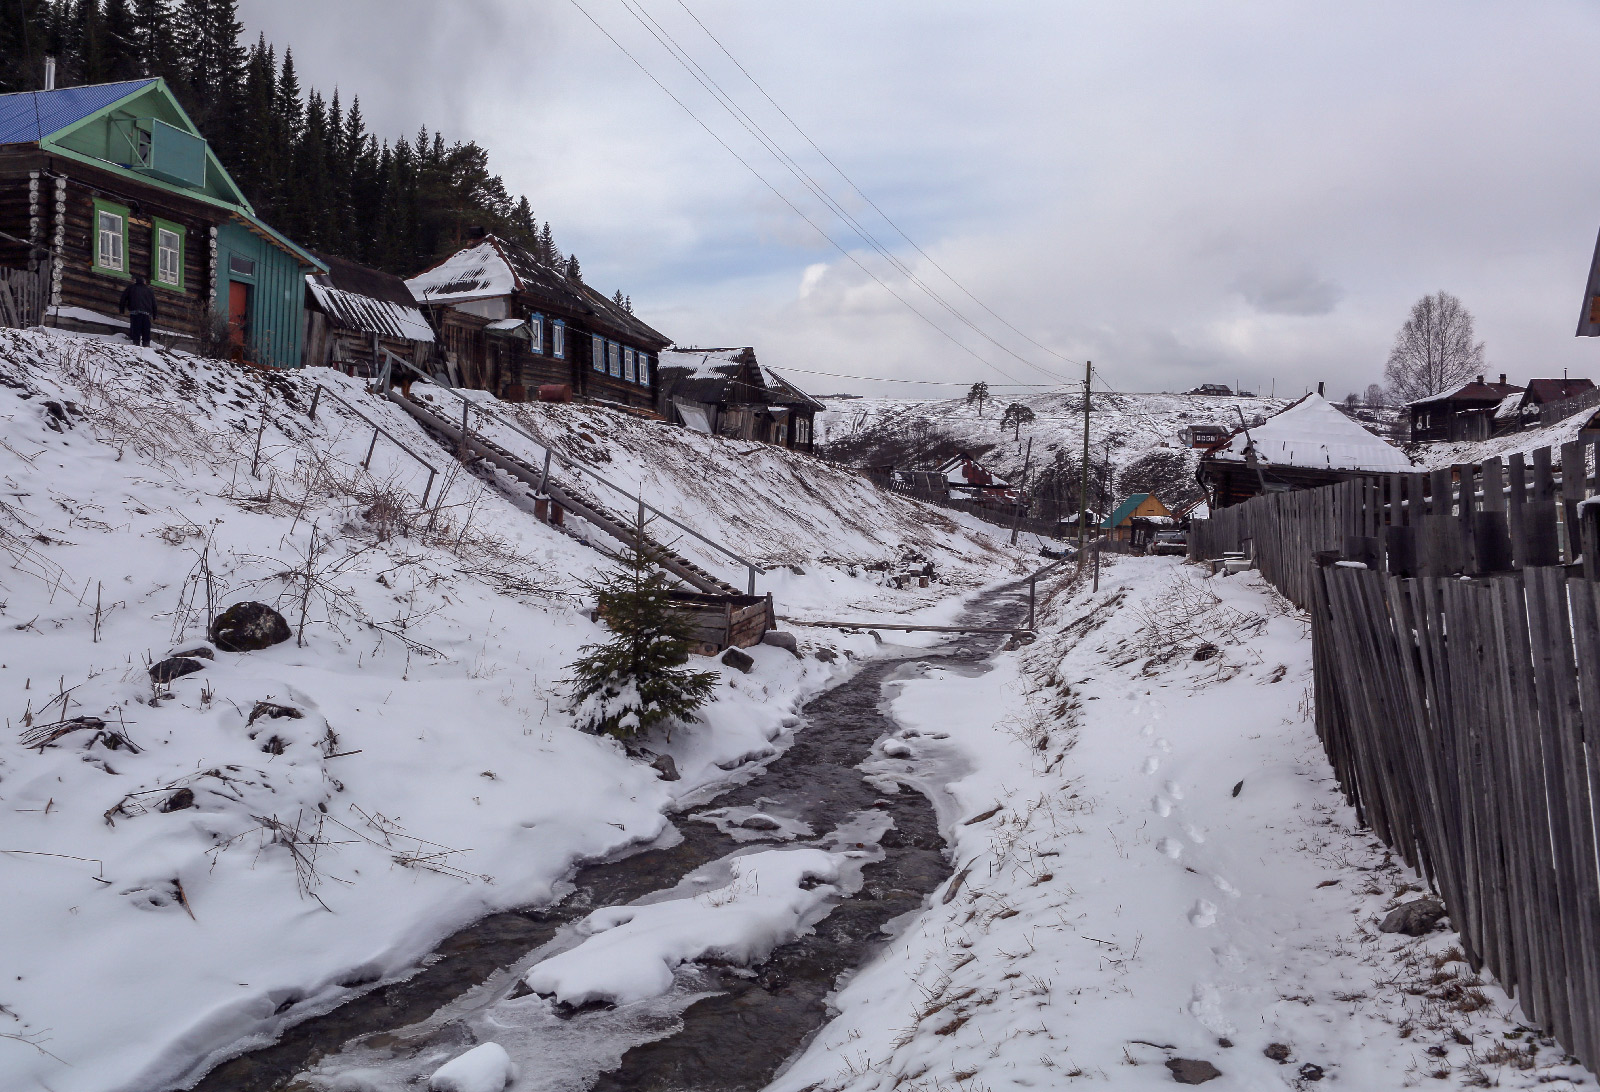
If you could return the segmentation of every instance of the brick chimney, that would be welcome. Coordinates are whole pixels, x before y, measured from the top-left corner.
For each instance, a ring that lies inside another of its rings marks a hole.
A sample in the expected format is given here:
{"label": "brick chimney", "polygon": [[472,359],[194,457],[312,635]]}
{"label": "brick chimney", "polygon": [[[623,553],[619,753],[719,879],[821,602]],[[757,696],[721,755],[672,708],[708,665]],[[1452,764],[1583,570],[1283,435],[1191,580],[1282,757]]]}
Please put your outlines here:
{"label": "brick chimney", "polygon": [[1480,385],[1484,384],[1485,380],[1485,375],[1480,374],[1475,377],[1475,382]]}
{"label": "brick chimney", "polygon": [[1507,373],[1500,373],[1499,379],[1499,383],[1502,387],[1507,385]]}

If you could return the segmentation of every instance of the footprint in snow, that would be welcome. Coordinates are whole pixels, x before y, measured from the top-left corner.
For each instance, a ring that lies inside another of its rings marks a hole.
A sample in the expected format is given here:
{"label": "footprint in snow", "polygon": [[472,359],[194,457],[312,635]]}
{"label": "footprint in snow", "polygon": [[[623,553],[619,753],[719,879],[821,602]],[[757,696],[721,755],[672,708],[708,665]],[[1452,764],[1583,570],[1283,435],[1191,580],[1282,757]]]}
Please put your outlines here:
{"label": "footprint in snow", "polygon": [[1154,731],[1154,724],[1149,724],[1141,727],[1141,735],[1148,737],[1152,735]]}
{"label": "footprint in snow", "polygon": [[1206,899],[1197,899],[1186,915],[1192,925],[1198,928],[1207,928],[1216,923],[1218,907]]}
{"label": "footprint in snow", "polygon": [[1172,806],[1170,802],[1161,796],[1157,796],[1152,799],[1151,808],[1154,813],[1161,817],[1166,817],[1170,815],[1172,810]]}
{"label": "footprint in snow", "polygon": [[1169,780],[1165,782],[1164,789],[1167,795],[1175,800],[1183,800],[1183,793],[1180,786],[1174,781]]}
{"label": "footprint in snow", "polygon": [[1160,760],[1155,756],[1150,756],[1145,759],[1143,766],[1143,772],[1148,775],[1156,773],[1159,769],[1160,765]]}
{"label": "footprint in snow", "polygon": [[1158,841],[1156,848],[1170,859],[1175,860],[1182,856],[1183,848],[1181,843],[1171,838],[1163,838]]}
{"label": "footprint in snow", "polygon": [[1172,749],[1170,742],[1166,738],[1156,739],[1155,744],[1159,749],[1165,753],[1170,753]]}
{"label": "footprint in snow", "polygon": [[1184,828],[1186,836],[1196,844],[1204,844],[1206,840],[1205,835],[1196,827],[1192,824],[1186,824]]}
{"label": "footprint in snow", "polygon": [[1214,875],[1212,878],[1213,882],[1217,889],[1230,896],[1236,898],[1240,896],[1239,890],[1235,887],[1225,878],[1219,875]]}

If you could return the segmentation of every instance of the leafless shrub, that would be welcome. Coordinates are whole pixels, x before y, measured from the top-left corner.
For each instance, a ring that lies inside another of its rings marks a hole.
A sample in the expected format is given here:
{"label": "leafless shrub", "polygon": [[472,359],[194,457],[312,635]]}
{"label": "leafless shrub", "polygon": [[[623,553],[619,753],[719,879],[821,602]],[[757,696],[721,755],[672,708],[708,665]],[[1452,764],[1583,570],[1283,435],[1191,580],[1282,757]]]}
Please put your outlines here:
{"label": "leafless shrub", "polygon": [[1267,620],[1266,616],[1229,607],[1210,589],[1186,572],[1173,576],[1163,589],[1138,603],[1134,609],[1139,622],[1139,647],[1141,654],[1163,663],[1185,654],[1191,654],[1218,635],[1235,643],[1246,634],[1263,626]]}

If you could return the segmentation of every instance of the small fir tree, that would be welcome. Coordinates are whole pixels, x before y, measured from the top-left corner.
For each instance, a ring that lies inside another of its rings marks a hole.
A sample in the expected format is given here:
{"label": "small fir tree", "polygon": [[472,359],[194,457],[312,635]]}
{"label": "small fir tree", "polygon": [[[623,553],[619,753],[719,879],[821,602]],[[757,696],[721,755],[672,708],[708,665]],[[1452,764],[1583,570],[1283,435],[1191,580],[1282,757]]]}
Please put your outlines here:
{"label": "small fir tree", "polygon": [[717,674],[686,669],[692,642],[686,618],[672,609],[669,580],[643,546],[643,524],[636,545],[600,580],[588,585],[598,600],[600,614],[613,633],[608,642],[583,646],[580,659],[571,665],[571,707],[581,729],[625,739],[641,736],[655,727],[696,720],[694,715],[713,696]]}

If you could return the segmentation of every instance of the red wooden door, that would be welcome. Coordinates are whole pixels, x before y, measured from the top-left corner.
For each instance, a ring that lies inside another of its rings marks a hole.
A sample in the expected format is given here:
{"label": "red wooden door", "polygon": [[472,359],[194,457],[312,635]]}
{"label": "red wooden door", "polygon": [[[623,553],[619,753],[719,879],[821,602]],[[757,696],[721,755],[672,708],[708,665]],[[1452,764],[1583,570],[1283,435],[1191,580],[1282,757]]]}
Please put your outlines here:
{"label": "red wooden door", "polygon": [[242,359],[247,343],[251,288],[247,283],[230,280],[228,302],[229,330],[230,345],[233,351],[230,355],[237,359]]}

